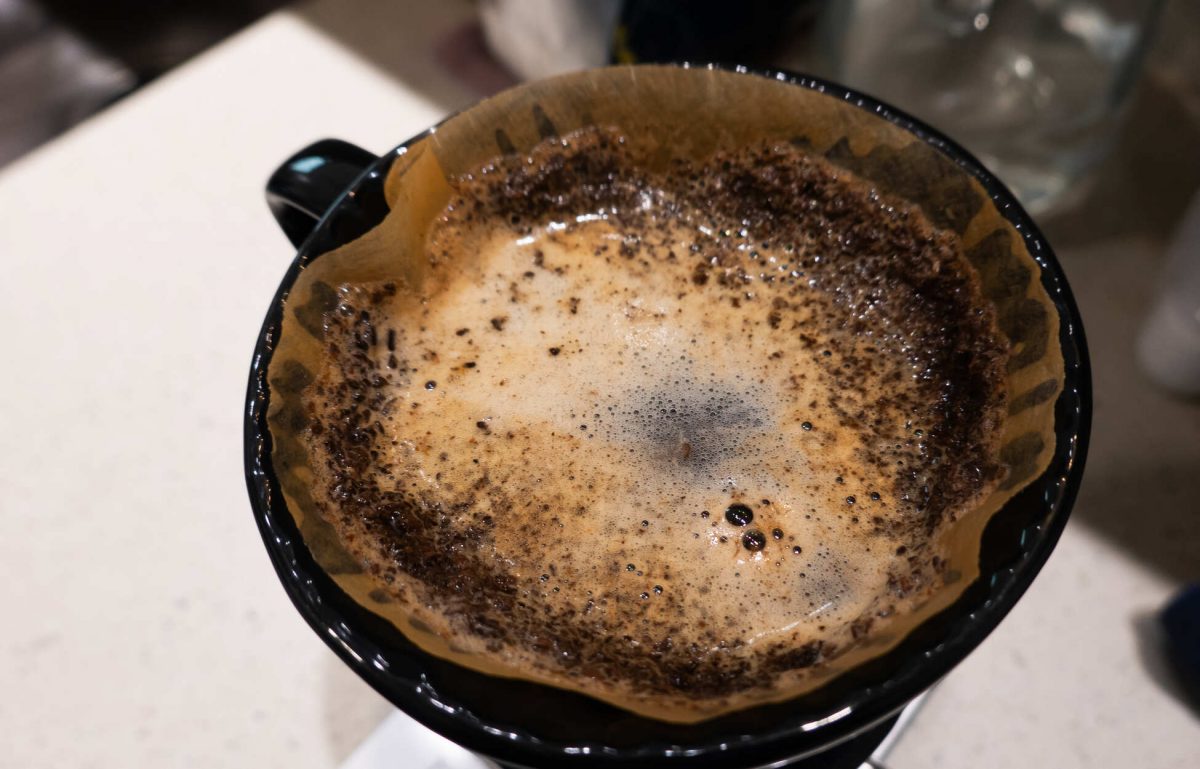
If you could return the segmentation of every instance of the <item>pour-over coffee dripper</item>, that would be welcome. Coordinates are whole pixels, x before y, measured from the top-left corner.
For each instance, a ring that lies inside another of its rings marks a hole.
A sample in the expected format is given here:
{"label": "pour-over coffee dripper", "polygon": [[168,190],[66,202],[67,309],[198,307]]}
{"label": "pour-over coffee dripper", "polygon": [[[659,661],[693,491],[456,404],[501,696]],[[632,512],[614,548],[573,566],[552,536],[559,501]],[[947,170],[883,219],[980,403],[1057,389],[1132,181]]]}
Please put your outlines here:
{"label": "pour-over coffee dripper", "polygon": [[[247,405],[246,446],[247,477],[260,529],[284,586],[307,621],[345,661],[386,697],[417,720],[467,748],[513,767],[727,767],[780,766],[817,755],[828,767],[840,749],[848,762],[868,753],[906,703],[933,684],[985,637],[1023,593],[1058,540],[1081,477],[1090,416],[1090,385],[1082,329],[1067,284],[1044,239],[1002,185],[958,146],[895,110],[832,84],[778,73],[761,74],[706,68],[641,67],[600,70],[520,87],[460,114],[380,158],[341,142],[320,142],[286,161],[267,186],[273,212],[300,251],[272,304],[255,352]],[[1000,313],[1002,330],[1020,342],[1014,355],[1019,370],[1050,350],[1062,353],[1062,390],[1039,381],[1013,391],[1013,400],[1028,411],[1045,410],[1047,433],[1029,431],[1024,450],[1006,458],[1028,484],[977,525],[977,575],[947,607],[925,619],[893,646],[801,697],[757,706],[693,724],[673,724],[637,716],[565,689],[481,673],[423,650],[359,590],[354,568],[313,515],[304,516],[303,484],[294,471],[303,461],[288,430],[289,404],[302,383],[285,308],[312,301],[304,281],[331,264],[328,255],[370,231],[393,212],[412,222],[441,209],[435,198],[396,181],[424,153],[435,153],[446,173],[503,152],[525,149],[546,135],[594,120],[633,132],[650,129],[643,123],[689,112],[711,128],[698,136],[681,129],[672,138],[696,152],[737,139],[739,131],[764,132],[800,143],[886,190],[918,204],[937,225],[965,233],[972,222],[985,221],[1004,237],[976,237],[968,251]],[[594,97],[596,107],[566,126],[552,99],[566,91],[580,104]],[[461,151],[455,137],[490,136],[492,144]],[[673,104],[671,109],[638,106],[649,92]],[[1030,285],[1044,290],[1045,303],[1029,300]]]}

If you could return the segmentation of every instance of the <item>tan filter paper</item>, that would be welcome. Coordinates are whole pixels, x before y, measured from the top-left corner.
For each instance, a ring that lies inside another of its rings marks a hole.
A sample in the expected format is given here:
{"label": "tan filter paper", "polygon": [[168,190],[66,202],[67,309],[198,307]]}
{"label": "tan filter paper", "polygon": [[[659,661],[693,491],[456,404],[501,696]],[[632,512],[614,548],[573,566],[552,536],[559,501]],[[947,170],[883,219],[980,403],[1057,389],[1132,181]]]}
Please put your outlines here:
{"label": "tan filter paper", "polygon": [[1058,317],[1020,234],[1002,217],[978,181],[927,143],[875,114],[833,96],[772,79],[727,71],[657,66],[604,68],[528,84],[505,92],[453,117],[411,146],[395,160],[384,189],[392,212],[368,234],[313,261],[300,275],[286,303],[283,327],[269,371],[271,391],[268,420],[274,446],[272,458],[288,507],[317,563],[358,603],[390,621],[423,650],[476,670],[499,676],[517,676],[517,671],[485,656],[461,652],[389,596],[342,547],[333,528],[319,514],[310,490],[315,477],[305,442],[304,392],[322,366],[322,313],[336,305],[336,285],[396,278],[419,288],[429,227],[453,194],[449,180],[500,155],[527,152],[545,138],[590,126],[616,127],[627,137],[628,145],[646,167],[660,171],[675,157],[700,162],[714,151],[760,142],[789,142],[809,149],[888,193],[918,205],[934,225],[958,233],[1012,348],[1007,383],[1009,408],[999,456],[1009,473],[999,488],[974,509],[943,528],[941,545],[948,555],[944,586],[923,604],[878,626],[862,643],[784,685],[754,691],[747,697],[686,701],[652,699],[560,677],[523,674],[545,684],[577,690],[645,716],[681,723],[700,721],[755,704],[792,698],[821,686],[839,674],[889,650],[926,619],[952,604],[977,576],[981,536],[988,521],[1012,496],[1047,468],[1055,446],[1053,405],[1062,387],[1064,365],[1058,342]]}

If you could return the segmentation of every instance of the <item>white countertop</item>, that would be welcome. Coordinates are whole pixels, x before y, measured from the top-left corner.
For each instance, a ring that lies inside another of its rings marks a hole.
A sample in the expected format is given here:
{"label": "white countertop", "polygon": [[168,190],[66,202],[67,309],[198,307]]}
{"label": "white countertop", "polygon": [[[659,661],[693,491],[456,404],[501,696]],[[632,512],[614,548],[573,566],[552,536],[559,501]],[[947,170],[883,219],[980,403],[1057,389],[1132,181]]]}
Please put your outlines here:
{"label": "white countertop", "polygon": [[[334,135],[382,152],[477,96],[438,66],[436,48],[471,12],[463,1],[428,4],[356,0],[324,3],[268,18],[0,173],[0,323],[6,367],[0,381],[0,556],[5,632],[0,654],[0,767],[332,767],[343,761],[392,708],[337,660],[294,611],[273,573],[250,513],[242,470],[241,410],[254,334],[293,252],[263,205],[262,184],[278,162],[313,139]],[[1192,768],[1200,764],[1200,721],[1145,673],[1134,627],[1185,580],[1200,578],[1200,407],[1167,400],[1142,381],[1130,358],[1133,333],[1149,293],[1166,228],[1184,200],[1148,207],[1140,187],[1155,162],[1152,149],[1112,165],[1120,188],[1051,232],[1081,302],[1096,364],[1096,433],[1083,494],[1061,544],[1026,597],[991,637],[940,685],[888,761],[892,769],[1035,766]],[[1196,135],[1164,135],[1195,162]],[[1160,194],[1181,196],[1178,180],[1160,186]]]}

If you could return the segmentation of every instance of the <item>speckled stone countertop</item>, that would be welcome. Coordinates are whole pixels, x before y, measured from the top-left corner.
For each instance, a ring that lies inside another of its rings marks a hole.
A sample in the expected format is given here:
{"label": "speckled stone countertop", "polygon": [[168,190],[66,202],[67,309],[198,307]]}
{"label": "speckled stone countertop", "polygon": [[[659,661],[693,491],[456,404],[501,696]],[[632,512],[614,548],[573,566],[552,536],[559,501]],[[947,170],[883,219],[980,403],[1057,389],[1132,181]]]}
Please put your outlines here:
{"label": "speckled stone countertop", "polygon": [[[469,3],[329,2],[272,16],[0,172],[0,323],[6,367],[0,381],[0,557],[6,630],[0,654],[0,767],[331,767],[343,762],[392,709],[334,657],[291,607],[268,562],[250,513],[242,471],[241,408],[252,344],[266,306],[293,253],[264,207],[261,185],[278,162],[313,139],[336,135],[381,152],[478,97],[436,63],[435,46],[472,12]],[[1132,344],[1167,237],[1200,178],[1200,126],[1162,81],[1149,77],[1141,86],[1125,138],[1083,209],[1046,225],[1079,299],[1094,358],[1096,404],[1094,438],[1085,485],[1062,542],[1024,599],[988,640],[939,686],[887,760],[892,769],[1038,766],[1191,768],[1200,756],[1200,720],[1159,683],[1143,652],[1151,642],[1147,620],[1180,584],[1200,578],[1200,405],[1171,400],[1148,385],[1133,363]]]}

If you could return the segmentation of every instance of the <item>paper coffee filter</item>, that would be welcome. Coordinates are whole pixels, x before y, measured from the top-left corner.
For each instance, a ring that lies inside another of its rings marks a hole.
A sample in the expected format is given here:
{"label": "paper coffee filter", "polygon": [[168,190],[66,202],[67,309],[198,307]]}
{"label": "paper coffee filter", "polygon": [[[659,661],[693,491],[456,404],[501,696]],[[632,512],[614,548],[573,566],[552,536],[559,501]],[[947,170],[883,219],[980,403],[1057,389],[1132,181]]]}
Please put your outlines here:
{"label": "paper coffee filter", "polygon": [[[448,120],[397,157],[386,180],[385,193],[391,211],[381,224],[357,240],[314,259],[300,275],[286,301],[282,328],[268,374],[271,391],[267,420],[273,441],[272,461],[289,510],[316,562],[359,604],[388,620],[425,651],[489,674],[524,678],[579,691],[648,717],[683,723],[696,722],[756,704],[792,698],[820,687],[841,673],[891,649],[920,624],[954,602],[978,575],[981,536],[988,521],[1012,496],[1046,469],[1055,448],[1054,404],[1062,388],[1064,365],[1058,341],[1058,317],[1022,237],[1001,215],[980,183],[952,160],[898,126],[839,97],[768,78],[721,70],[656,66],[603,68],[524,85],[500,94]],[[525,153],[545,138],[593,125],[619,128],[640,163],[661,170],[676,156],[700,162],[713,151],[766,140],[804,146],[888,193],[917,205],[935,225],[958,233],[1013,349],[1007,376],[1009,410],[999,457],[1009,472],[999,488],[978,506],[942,529],[948,564],[944,585],[925,603],[880,624],[866,640],[782,687],[752,692],[748,697],[669,702],[560,678],[519,675],[494,660],[456,650],[415,613],[391,600],[342,547],[333,528],[321,518],[309,490],[315,476],[305,447],[303,395],[323,363],[322,314],[336,305],[335,286],[347,282],[399,279],[420,286],[428,228],[452,195],[449,180],[502,154]]]}

